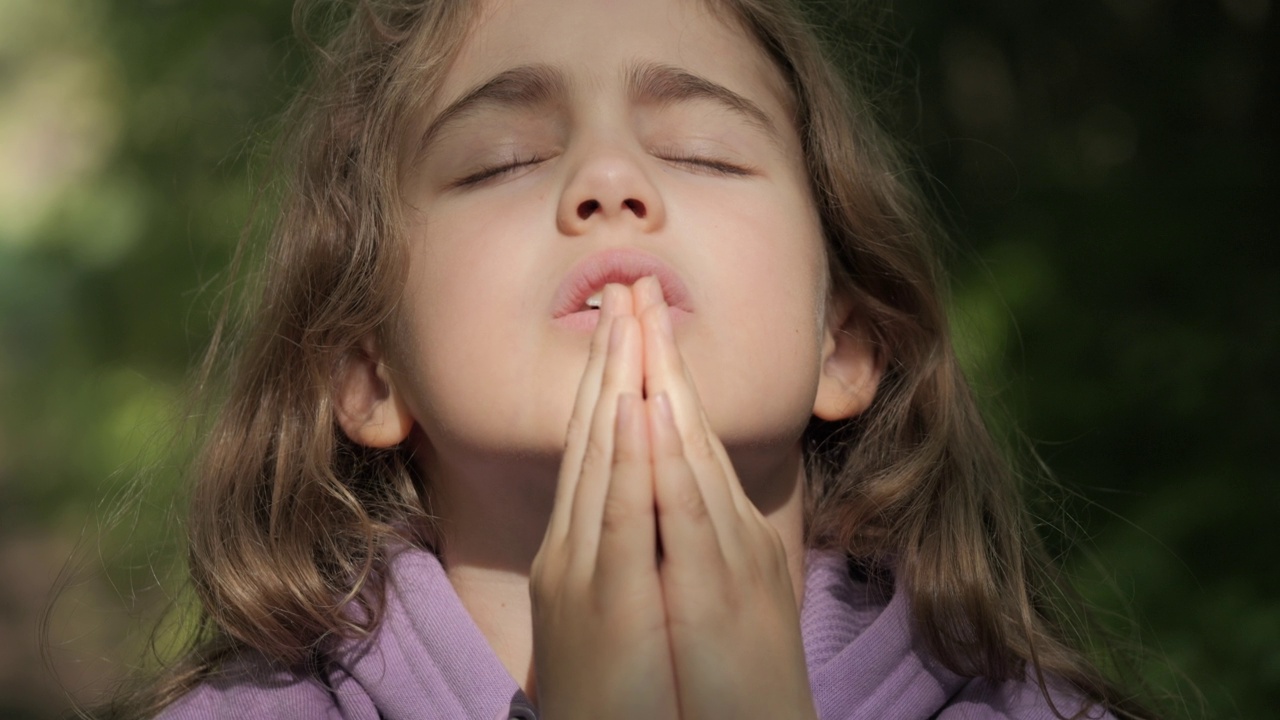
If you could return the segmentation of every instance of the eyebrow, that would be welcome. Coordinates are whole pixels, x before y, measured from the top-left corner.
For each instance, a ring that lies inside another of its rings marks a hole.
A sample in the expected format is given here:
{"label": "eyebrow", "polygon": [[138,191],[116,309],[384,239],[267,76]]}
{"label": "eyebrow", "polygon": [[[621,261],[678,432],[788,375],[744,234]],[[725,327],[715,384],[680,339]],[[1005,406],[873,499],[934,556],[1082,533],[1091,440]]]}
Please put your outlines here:
{"label": "eyebrow", "polygon": [[693,100],[709,100],[739,115],[772,137],[776,136],[776,127],[766,112],[754,102],[722,85],[674,66],[648,63],[630,67],[627,73],[627,84],[633,101],[663,104],[671,104]]}
{"label": "eyebrow", "polygon": [[513,108],[529,108],[543,105],[567,94],[567,83],[563,74],[547,65],[522,65],[503,71],[465,93],[442,110],[429,125],[422,137],[418,150],[418,157],[422,158],[432,141],[440,134],[444,127],[459,120],[486,105]]}
{"label": "eyebrow", "polygon": [[[513,109],[532,108],[547,104],[567,95],[570,84],[562,72],[548,65],[530,64],[504,70],[460,96],[439,112],[423,134],[417,151],[420,160],[434,139],[449,125],[487,105]],[[695,100],[709,100],[738,115],[776,140],[777,129],[768,114],[756,103],[722,85],[674,66],[654,63],[641,63],[628,67],[625,76],[629,95],[633,102],[666,105]]]}

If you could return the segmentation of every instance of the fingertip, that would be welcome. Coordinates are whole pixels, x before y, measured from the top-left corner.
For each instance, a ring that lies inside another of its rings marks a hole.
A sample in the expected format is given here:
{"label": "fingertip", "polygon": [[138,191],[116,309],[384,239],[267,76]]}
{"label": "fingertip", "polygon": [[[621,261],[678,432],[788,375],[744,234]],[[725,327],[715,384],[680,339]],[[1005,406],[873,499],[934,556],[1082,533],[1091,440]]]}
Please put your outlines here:
{"label": "fingertip", "polygon": [[665,305],[665,298],[659,281],[653,276],[645,276],[636,281],[633,287],[637,315],[656,305]]}
{"label": "fingertip", "polygon": [[602,308],[609,317],[618,317],[634,314],[631,289],[618,283],[609,283],[603,288]]}
{"label": "fingertip", "polygon": [[644,289],[644,282],[645,278],[641,278],[634,283],[630,288],[633,304],[634,314],[638,317],[642,316],[649,304]]}
{"label": "fingertip", "polygon": [[663,322],[669,322],[667,310],[664,306],[654,306],[647,309],[641,320],[643,340],[646,388],[651,390],[653,395],[670,389],[673,383],[679,382],[679,377],[681,361],[669,331],[664,330]]}
{"label": "fingertip", "polygon": [[665,391],[658,394],[653,400],[658,419],[662,423],[674,427],[674,415],[671,406],[670,399]]}
{"label": "fingertip", "polygon": [[674,334],[669,307],[663,302],[659,301],[644,308],[640,316],[646,332],[674,344]]}

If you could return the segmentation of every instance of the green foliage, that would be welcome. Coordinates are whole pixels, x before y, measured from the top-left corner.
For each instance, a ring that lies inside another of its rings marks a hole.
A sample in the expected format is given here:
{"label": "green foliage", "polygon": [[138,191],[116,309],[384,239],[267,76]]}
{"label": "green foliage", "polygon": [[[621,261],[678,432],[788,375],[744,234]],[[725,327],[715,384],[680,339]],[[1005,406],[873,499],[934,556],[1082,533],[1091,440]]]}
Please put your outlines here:
{"label": "green foliage", "polygon": [[[1140,670],[1155,686],[1176,693],[1175,714],[1264,718],[1280,704],[1280,574],[1265,569],[1280,537],[1272,516],[1280,506],[1280,487],[1270,455],[1276,440],[1274,373],[1280,366],[1280,285],[1273,183],[1280,123],[1272,4],[1258,1],[1026,3],[966,0],[948,3],[902,2],[887,19],[908,39],[904,54],[879,59],[919,83],[920,93],[891,108],[918,143],[962,249],[953,260],[958,341],[981,395],[1008,408],[1073,497],[1066,510],[1083,544],[1065,557],[1087,596],[1126,634],[1148,648]],[[88,656],[126,657],[139,648],[138,634],[113,626],[123,607],[163,601],[147,568],[172,557],[170,501],[183,459],[170,453],[188,370],[206,342],[222,273],[251,206],[255,156],[299,73],[301,57],[291,37],[288,3],[235,0],[207,3],[12,0],[0,6],[0,499],[0,565],[13,587],[47,586],[83,526],[92,545],[115,497],[142,473],[144,503],[101,536],[104,571],[67,594],[98,616],[69,657],[54,657],[70,689],[87,693],[129,662],[89,663]],[[0,716],[48,717],[64,702],[42,674],[27,632],[0,652],[0,667],[32,668],[0,681]],[[40,603],[18,602],[18,590],[0,590],[0,630],[33,626]]]}
{"label": "green foliage", "polygon": [[945,5],[914,3],[899,6],[919,63],[922,103],[915,125],[966,252],[955,264],[960,326],[980,331],[961,343],[982,366],[978,386],[1009,407],[1058,478],[1078,496],[1066,509],[1084,543],[1068,559],[1087,597],[1148,651],[1140,669],[1155,687],[1174,694],[1170,710],[1184,716],[1268,718],[1280,700],[1280,576],[1266,569],[1280,538],[1271,516],[1280,505],[1280,484],[1268,455],[1276,440],[1274,372],[1280,365],[1280,264],[1274,238],[1280,216],[1268,185],[1277,163],[1276,57],[1264,34],[1275,25],[1269,4],[1086,3],[1021,5],[973,0]]}

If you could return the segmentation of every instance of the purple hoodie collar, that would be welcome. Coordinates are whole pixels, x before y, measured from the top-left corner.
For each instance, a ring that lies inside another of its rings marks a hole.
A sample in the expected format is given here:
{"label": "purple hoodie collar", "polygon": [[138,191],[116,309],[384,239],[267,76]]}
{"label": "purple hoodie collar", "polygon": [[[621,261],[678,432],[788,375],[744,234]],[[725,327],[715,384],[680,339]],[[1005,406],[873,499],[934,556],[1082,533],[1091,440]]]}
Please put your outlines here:
{"label": "purple hoodie collar", "polygon": [[[367,639],[341,644],[334,656],[337,665],[364,690],[385,720],[430,717],[486,718],[533,717],[528,701],[492,650],[454,591],[438,559],[428,551],[409,549],[398,552],[391,562],[384,615],[377,631]],[[876,583],[853,577],[846,561],[839,553],[812,551],[808,554],[801,626],[810,680],[820,718],[926,718],[936,713],[964,684],[964,679],[944,669],[914,645],[905,593],[890,596]]]}
{"label": "purple hoodie collar", "polygon": [[888,584],[854,577],[848,562],[839,553],[812,551],[808,554],[804,603],[801,614],[801,625],[810,681],[819,717],[846,720],[854,718],[930,718],[968,682],[939,664],[916,643],[906,593],[893,593]]}

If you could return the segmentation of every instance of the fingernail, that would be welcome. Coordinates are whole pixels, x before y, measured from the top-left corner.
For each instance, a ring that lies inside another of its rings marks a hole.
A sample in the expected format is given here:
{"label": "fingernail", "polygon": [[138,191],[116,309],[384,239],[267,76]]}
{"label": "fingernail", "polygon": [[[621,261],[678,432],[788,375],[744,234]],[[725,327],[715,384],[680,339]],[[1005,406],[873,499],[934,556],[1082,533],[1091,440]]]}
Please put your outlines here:
{"label": "fingernail", "polygon": [[617,405],[617,423],[616,427],[620,435],[626,436],[621,431],[629,429],[633,420],[633,405],[636,398],[633,393],[623,393],[618,396]]}
{"label": "fingernail", "polygon": [[674,420],[673,413],[667,393],[663,391],[653,398],[656,407],[660,418],[664,424],[674,426]]}

